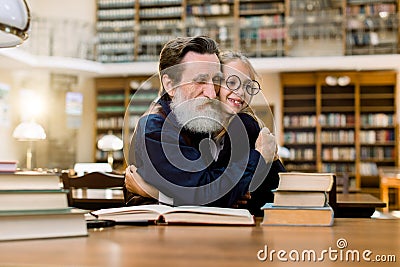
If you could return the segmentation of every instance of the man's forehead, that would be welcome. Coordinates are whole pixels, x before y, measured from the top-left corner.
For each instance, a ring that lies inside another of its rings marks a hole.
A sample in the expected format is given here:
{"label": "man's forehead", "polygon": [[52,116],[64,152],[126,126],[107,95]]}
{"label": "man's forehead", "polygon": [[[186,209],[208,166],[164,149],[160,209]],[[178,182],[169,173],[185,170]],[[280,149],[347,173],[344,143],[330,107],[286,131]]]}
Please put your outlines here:
{"label": "man's forehead", "polygon": [[183,63],[183,67],[182,71],[185,76],[194,76],[192,77],[199,76],[204,76],[206,75],[212,77],[218,75],[220,75],[221,71],[221,66],[219,63],[209,62],[199,61],[195,61],[197,62],[189,62]]}

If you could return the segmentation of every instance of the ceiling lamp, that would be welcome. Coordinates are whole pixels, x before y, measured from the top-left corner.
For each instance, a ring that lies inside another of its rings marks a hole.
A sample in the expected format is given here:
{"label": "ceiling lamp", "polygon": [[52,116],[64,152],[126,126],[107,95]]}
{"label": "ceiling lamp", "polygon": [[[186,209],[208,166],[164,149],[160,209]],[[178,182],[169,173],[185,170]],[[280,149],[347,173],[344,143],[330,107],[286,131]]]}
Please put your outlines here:
{"label": "ceiling lamp", "polygon": [[333,76],[327,76],[325,79],[326,84],[330,86],[336,86],[337,84],[337,78]]}
{"label": "ceiling lamp", "polygon": [[332,76],[328,75],[330,76],[326,76],[325,81],[326,84],[330,86],[335,86],[337,85],[342,86],[346,86],[350,84],[351,80],[349,76],[343,76],[335,77],[337,76]]}

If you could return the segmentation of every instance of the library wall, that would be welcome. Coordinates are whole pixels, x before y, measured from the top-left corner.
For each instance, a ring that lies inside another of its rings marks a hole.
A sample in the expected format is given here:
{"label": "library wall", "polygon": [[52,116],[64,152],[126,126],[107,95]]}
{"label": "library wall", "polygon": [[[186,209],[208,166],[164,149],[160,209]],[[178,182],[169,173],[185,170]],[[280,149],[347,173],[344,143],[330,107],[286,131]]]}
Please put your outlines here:
{"label": "library wall", "polygon": [[0,69],[0,88],[1,92],[0,101],[0,108],[1,112],[0,123],[0,137],[1,143],[0,156],[0,160],[19,159],[17,155],[23,155],[23,151],[22,147],[18,146],[17,141],[12,138],[12,133],[14,128],[17,123],[18,118],[17,113],[18,112],[17,107],[14,103],[16,102],[15,99],[16,92],[14,84],[14,80],[7,70]]}
{"label": "library wall", "polygon": [[89,22],[94,23],[96,19],[96,1],[92,0],[73,0],[65,1],[43,0],[29,0],[28,2],[31,12],[39,17],[54,18],[60,19],[61,18],[65,18],[69,20],[76,20]]}
{"label": "library wall", "polygon": [[[261,77],[261,82],[262,93],[265,98],[268,102],[269,105],[273,106],[275,129],[278,143],[280,141],[279,137],[281,133],[281,103],[280,82],[280,78],[278,73],[259,73]],[[252,101],[253,105],[256,105],[264,103],[260,98],[261,94]]]}

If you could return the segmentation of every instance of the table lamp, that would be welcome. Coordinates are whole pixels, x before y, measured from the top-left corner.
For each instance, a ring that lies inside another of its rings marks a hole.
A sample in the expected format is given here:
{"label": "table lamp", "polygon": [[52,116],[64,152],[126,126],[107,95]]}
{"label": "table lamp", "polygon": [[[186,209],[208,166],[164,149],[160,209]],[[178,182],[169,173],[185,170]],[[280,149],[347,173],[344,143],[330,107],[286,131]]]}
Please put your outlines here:
{"label": "table lamp", "polygon": [[42,126],[39,124],[33,121],[28,121],[30,122],[23,122],[18,125],[14,130],[13,135],[13,137],[19,141],[27,141],[28,143],[27,154],[26,153],[27,161],[27,169],[30,170],[32,169],[32,146],[34,141],[42,140],[46,139],[46,134]]}
{"label": "table lamp", "polygon": [[25,0],[0,0],[0,48],[10,47],[14,47],[23,43],[28,37],[28,32],[30,24],[30,13],[29,8]]}
{"label": "table lamp", "polygon": [[107,152],[107,160],[111,167],[113,167],[113,160],[114,162],[113,156],[113,152],[120,150],[123,148],[123,140],[118,137],[112,134],[112,132],[109,132],[109,133],[103,136],[99,139],[97,143],[97,147],[101,150]]}

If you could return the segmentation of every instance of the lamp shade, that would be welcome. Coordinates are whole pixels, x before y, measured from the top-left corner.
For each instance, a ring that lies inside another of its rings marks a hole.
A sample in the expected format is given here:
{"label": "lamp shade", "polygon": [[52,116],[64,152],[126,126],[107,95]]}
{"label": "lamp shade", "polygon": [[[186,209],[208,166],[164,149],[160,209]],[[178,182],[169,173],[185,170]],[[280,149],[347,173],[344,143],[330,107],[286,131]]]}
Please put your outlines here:
{"label": "lamp shade", "polygon": [[46,139],[46,134],[42,126],[35,122],[32,121],[28,122],[23,122],[18,125],[14,130],[13,135],[13,137],[21,141],[33,141]]}
{"label": "lamp shade", "polygon": [[288,148],[280,146],[278,146],[278,153],[279,157],[284,158],[282,159],[286,159],[290,158],[290,152]]}
{"label": "lamp shade", "polygon": [[119,138],[116,136],[112,134],[107,134],[105,135],[99,139],[97,145],[100,150],[105,151],[117,151],[122,149],[123,147],[123,141]]}
{"label": "lamp shade", "polygon": [[25,0],[0,0],[0,48],[8,47],[12,47],[16,46],[20,44],[28,38],[28,33],[30,22],[30,14],[28,6]]}

